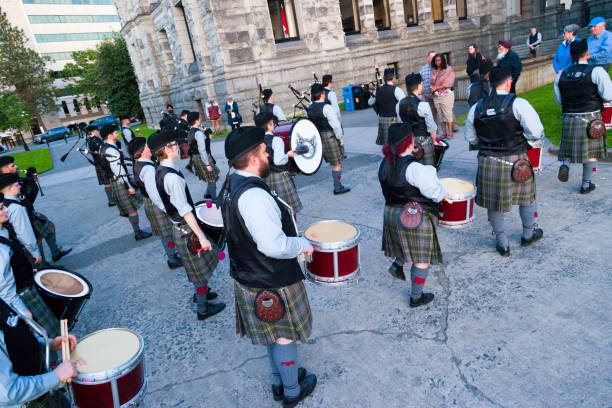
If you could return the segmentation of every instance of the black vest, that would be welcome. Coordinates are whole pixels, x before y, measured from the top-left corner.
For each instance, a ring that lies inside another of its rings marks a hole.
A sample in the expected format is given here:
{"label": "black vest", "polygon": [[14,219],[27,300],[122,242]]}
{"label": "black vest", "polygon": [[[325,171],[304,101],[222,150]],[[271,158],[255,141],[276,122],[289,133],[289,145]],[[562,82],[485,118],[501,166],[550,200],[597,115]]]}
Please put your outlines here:
{"label": "black vest", "polygon": [[560,77],[558,84],[561,95],[562,103],[562,113],[585,113],[599,111],[603,111],[603,101],[598,92],[597,86],[591,80],[592,71],[597,65],[585,64],[574,64],[564,70]]}
{"label": "black vest", "polygon": [[325,99],[325,103],[331,105],[331,101],[330,101],[328,96],[331,90],[330,89],[324,88]]}
{"label": "black vest", "polygon": [[266,134],[264,140],[266,147],[266,151],[268,154],[268,160],[271,173],[272,172],[276,172],[278,173],[290,170],[289,169],[289,163],[282,165],[278,165],[274,164],[274,151],[272,146],[273,138],[276,137],[272,134]]}
{"label": "black vest", "polygon": [[89,151],[92,156],[94,162],[94,166],[98,167],[102,167],[102,164],[100,154],[100,150],[103,144],[104,143],[102,139],[96,136],[88,138],[87,145]]}
{"label": "black vest", "polygon": [[[134,140],[134,136],[135,137],[133,132],[130,128],[126,126],[122,126],[121,128],[121,132],[122,138],[127,142],[125,143],[129,143]],[[124,130],[128,130],[130,137],[129,135],[129,140],[126,140],[125,136],[123,133]]]}
{"label": "black vest", "polygon": [[19,177],[18,183],[20,184],[21,188],[19,197],[23,205],[31,211],[34,211],[34,201],[36,200],[39,190],[37,183],[32,178],[28,177]]}
{"label": "black vest", "polygon": [[469,106],[473,106],[475,104],[481,99],[488,96],[490,92],[489,84],[488,80],[479,79],[473,83],[470,87],[470,95],[468,101]]}
{"label": "black vest", "polygon": [[35,376],[43,373],[43,360],[41,357],[41,346],[27,324],[21,318],[17,318],[16,313],[4,302],[0,299],[0,328],[4,335],[4,342],[6,346],[9,358],[13,366],[13,372],[21,376]]}
{"label": "black vest", "polygon": [[187,137],[187,135],[190,129],[190,127],[188,123],[185,119],[179,117],[178,121],[178,125],[177,129],[179,133],[179,138],[183,138]]}
{"label": "black vest", "polygon": [[429,132],[428,132],[425,118],[419,116],[417,111],[419,103],[422,102],[414,93],[410,93],[409,95],[401,100],[399,104],[399,114],[403,123],[408,123],[411,127],[415,136],[429,136]]}
{"label": "black vest", "polygon": [[[176,223],[180,223],[184,222],[184,218],[179,213],[176,207],[170,202],[170,196],[166,192],[164,186],[164,178],[169,173],[173,173],[178,175],[182,178],[184,178],[182,173],[172,168],[161,165],[156,169],[156,187],[164,206],[166,214]],[[185,192],[188,203],[191,205],[195,217],[195,206],[190,194],[187,184],[185,184]]]}
{"label": "black vest", "polygon": [[327,103],[324,102],[315,102],[308,106],[308,118],[312,120],[315,124],[319,132],[328,131],[333,131],[333,130],[323,113],[323,109]]}
{"label": "black vest", "polygon": [[395,91],[396,87],[392,85],[386,83],[376,91],[376,103],[379,109],[379,116],[384,117],[396,117],[396,112],[395,108],[398,101],[395,96]]}
{"label": "black vest", "polygon": [[520,123],[514,116],[512,108],[516,96],[514,94],[498,95],[495,91],[487,97],[479,101],[476,106],[474,114],[474,125],[479,142],[480,148],[480,153],[489,156],[500,156],[520,154],[526,152],[530,147],[523,135],[524,131]]}
{"label": "black vest", "polygon": [[[281,212],[282,231],[289,237],[297,237],[297,233],[290,210],[282,204],[270,190],[262,179],[255,177],[245,177],[235,173],[229,176],[229,194],[222,207],[224,225],[226,229],[227,243],[230,256],[230,274],[238,282],[252,288],[276,288],[291,285],[305,278],[296,259],[277,259],[268,257],[257,250],[257,246],[250,234],[238,209],[238,201],[241,195],[250,188],[260,188],[264,190],[274,198]],[[258,203],[249,203],[255,207]]]}
{"label": "black vest", "polygon": [[402,206],[410,202],[418,202],[424,210],[436,216],[439,214],[439,204],[424,196],[422,194],[418,188],[408,183],[406,179],[406,170],[409,165],[419,161],[411,155],[408,155],[397,158],[394,163],[390,163],[385,159],[380,163],[378,175],[386,205],[393,206]]}
{"label": "black vest", "polygon": [[[19,241],[15,238],[14,234],[10,234],[10,238],[0,236],[0,243],[9,246],[12,252],[10,263],[13,273],[15,281],[17,293],[18,293],[34,285],[34,273],[30,262],[24,250]],[[9,232],[13,226],[7,225]]]}
{"label": "black vest", "polygon": [[198,145],[195,135],[197,131],[201,131],[204,135],[205,145],[205,149],[208,154],[211,154],[211,144],[210,140],[201,128],[193,127],[189,130],[187,141],[189,142],[189,155],[199,154]]}
{"label": "black vest", "polygon": [[530,34],[529,37],[529,43],[530,45],[536,42],[537,41],[539,32],[534,33],[536,34]]}
{"label": "black vest", "polygon": [[112,180],[115,176],[111,169],[109,158],[105,156],[109,149],[113,149],[120,153],[120,160],[119,158],[120,163],[123,168],[126,175],[128,174],[127,167],[126,167],[123,153],[119,148],[106,142],[105,141],[100,150],[100,157],[102,168],[105,172],[108,178]]}
{"label": "black vest", "polygon": [[150,198],[146,190],[146,187],[143,180],[141,179],[140,174],[145,166],[150,166],[155,167],[154,164],[149,162],[135,161],[133,164],[134,182],[137,188],[146,198]]}

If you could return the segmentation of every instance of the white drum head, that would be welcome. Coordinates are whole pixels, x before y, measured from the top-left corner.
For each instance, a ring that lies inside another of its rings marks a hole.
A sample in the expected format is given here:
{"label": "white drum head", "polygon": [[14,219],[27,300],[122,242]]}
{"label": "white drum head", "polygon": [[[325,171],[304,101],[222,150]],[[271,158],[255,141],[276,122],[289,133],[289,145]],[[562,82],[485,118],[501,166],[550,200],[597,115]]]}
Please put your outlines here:
{"label": "white drum head", "polygon": [[140,338],[132,331],[125,329],[106,329],[87,336],[77,343],[76,347],[71,354],[71,360],[83,359],[86,364],[78,365],[78,371],[81,373],[100,373],[117,368],[129,362],[138,352],[141,346]]}
{"label": "white drum head", "polygon": [[211,208],[206,207],[206,202],[196,205],[195,209],[197,217],[199,220],[207,225],[214,227],[223,228],[223,220],[221,210],[213,202]]}
{"label": "white drum head", "polygon": [[454,178],[441,178],[440,182],[448,194],[450,195],[451,199],[457,200],[461,200],[475,196],[475,188],[473,184],[469,182],[460,179]]}
{"label": "white drum head", "polygon": [[306,118],[299,118],[294,124],[291,131],[290,142],[291,149],[294,150],[298,145],[305,144],[309,149],[308,153],[301,155],[295,155],[293,159],[301,172],[306,175],[311,175],[317,172],[321,164],[323,156],[323,147],[320,134],[314,123],[310,120]]}
{"label": "white drum head", "polygon": [[57,296],[69,298],[79,298],[87,295],[90,291],[89,285],[80,277],[67,271],[56,269],[45,269],[37,272],[34,277],[35,283],[40,287]]}
{"label": "white drum head", "polygon": [[323,243],[342,242],[349,240],[356,236],[358,232],[357,228],[353,225],[349,223],[340,221],[331,220],[329,221],[322,221],[309,226],[304,233],[305,237],[310,240]]}

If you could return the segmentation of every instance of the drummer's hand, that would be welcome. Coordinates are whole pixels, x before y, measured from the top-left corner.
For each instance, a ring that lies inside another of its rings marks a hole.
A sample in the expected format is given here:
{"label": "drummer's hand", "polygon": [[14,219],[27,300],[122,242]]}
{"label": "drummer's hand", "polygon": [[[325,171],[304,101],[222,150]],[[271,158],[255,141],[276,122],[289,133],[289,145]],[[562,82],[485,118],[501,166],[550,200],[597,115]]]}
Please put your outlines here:
{"label": "drummer's hand", "polygon": [[208,165],[209,166],[206,166],[207,171],[212,171],[213,170],[212,166]]}
{"label": "drummer's hand", "polygon": [[340,143],[341,148],[343,145],[344,147],[344,143],[342,140]]}
{"label": "drummer's hand", "polygon": [[203,234],[197,237],[200,243],[201,248],[206,251],[211,250],[212,248],[210,241],[209,242]]}
{"label": "drummer's hand", "polygon": [[73,351],[76,346],[77,342],[75,337],[71,335],[69,335],[67,340],[66,341],[66,337],[63,337],[59,336],[54,339],[53,340],[50,347],[52,351],[57,351],[61,350],[62,344],[62,342],[67,341],[69,341],[69,347],[70,351]]}
{"label": "drummer's hand", "polygon": [[314,251],[313,245],[309,244],[309,249],[305,252],[303,253],[306,255],[311,255]]}
{"label": "drummer's hand", "polygon": [[129,194],[132,195],[136,194],[135,190],[133,188],[129,188],[128,191]]}
{"label": "drummer's hand", "polygon": [[78,373],[77,368],[76,370],[77,361],[71,360],[62,362],[53,372],[58,376],[60,382],[67,382],[71,378],[75,377]]}
{"label": "drummer's hand", "polygon": [[295,152],[293,150],[289,150],[291,151],[287,152],[287,156],[290,158],[293,158],[295,156]]}
{"label": "drummer's hand", "polygon": [[38,258],[37,256],[34,260],[35,264],[38,264],[42,262],[42,258],[40,255]]}
{"label": "drummer's hand", "polygon": [[445,201],[452,204],[453,202],[453,201],[448,193],[446,196],[445,194],[444,201]]}

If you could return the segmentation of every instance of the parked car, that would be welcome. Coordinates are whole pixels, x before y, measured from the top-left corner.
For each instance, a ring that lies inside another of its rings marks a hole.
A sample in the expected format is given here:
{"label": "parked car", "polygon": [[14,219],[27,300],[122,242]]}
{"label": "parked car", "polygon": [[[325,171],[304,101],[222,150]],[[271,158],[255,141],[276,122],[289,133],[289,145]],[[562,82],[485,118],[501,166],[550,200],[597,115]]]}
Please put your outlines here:
{"label": "parked car", "polygon": [[94,125],[100,128],[105,125],[110,124],[116,124],[117,120],[113,115],[109,115],[109,116],[102,117],[94,120],[89,124]]}
{"label": "parked car", "polygon": [[52,128],[45,133],[33,139],[35,142],[40,144],[62,139],[66,139],[71,135],[71,131],[65,126],[58,127]]}

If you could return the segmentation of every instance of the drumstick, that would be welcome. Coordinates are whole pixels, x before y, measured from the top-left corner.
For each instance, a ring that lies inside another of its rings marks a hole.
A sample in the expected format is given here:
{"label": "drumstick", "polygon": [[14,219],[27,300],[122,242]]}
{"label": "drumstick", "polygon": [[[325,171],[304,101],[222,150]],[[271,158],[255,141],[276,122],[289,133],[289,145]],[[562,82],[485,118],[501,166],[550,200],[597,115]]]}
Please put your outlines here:
{"label": "drumstick", "polygon": [[[66,338],[67,339],[68,339],[67,341],[63,340],[61,344],[62,348],[62,360],[65,361],[70,361],[69,339],[69,335],[68,330],[67,321],[68,320],[64,319],[60,321],[60,326],[61,336]],[[67,382],[70,382],[71,380],[72,379],[68,378]]]}

